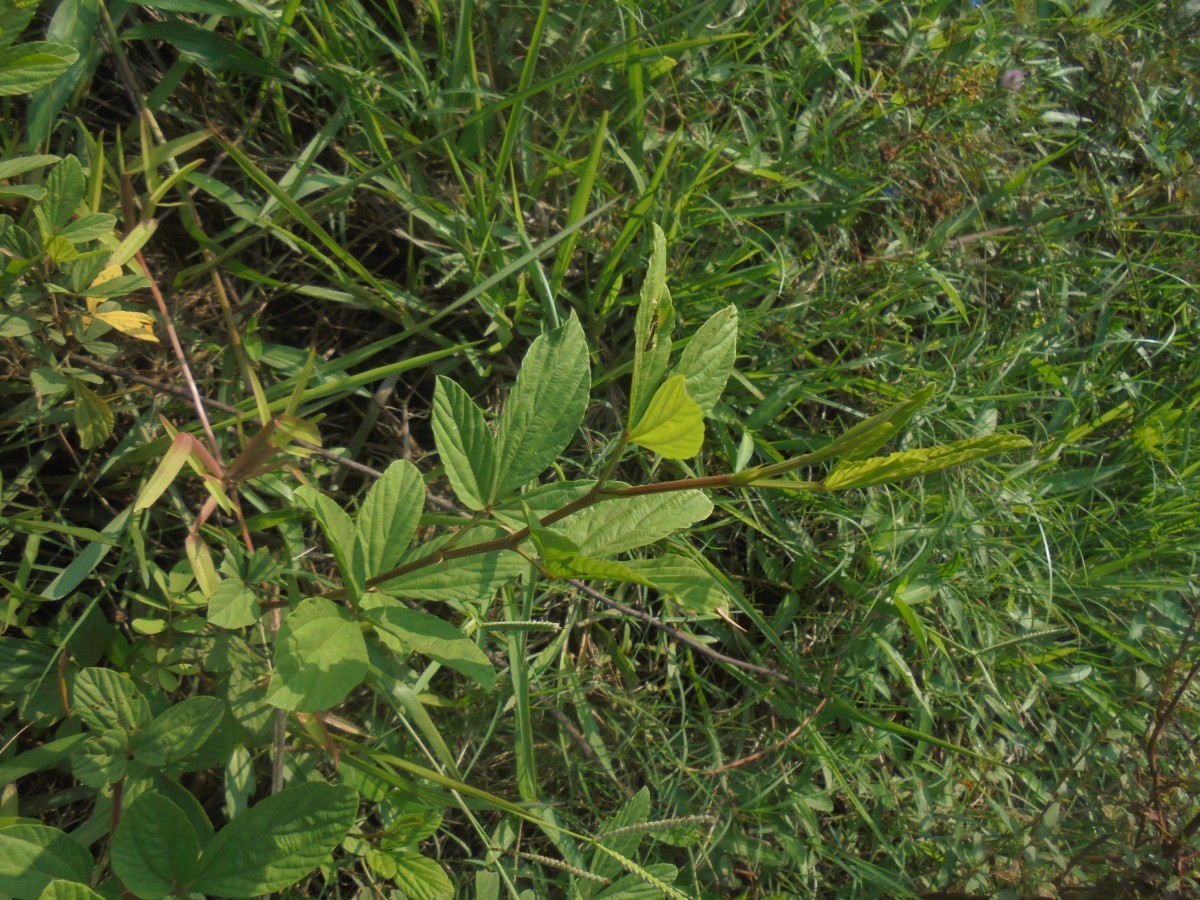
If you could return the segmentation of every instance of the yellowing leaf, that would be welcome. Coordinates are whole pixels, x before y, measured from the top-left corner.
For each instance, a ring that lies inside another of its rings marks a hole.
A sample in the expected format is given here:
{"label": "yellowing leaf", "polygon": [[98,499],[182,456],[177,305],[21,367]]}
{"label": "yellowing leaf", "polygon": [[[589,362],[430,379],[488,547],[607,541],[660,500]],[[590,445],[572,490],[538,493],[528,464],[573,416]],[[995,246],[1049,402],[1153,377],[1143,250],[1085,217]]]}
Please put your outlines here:
{"label": "yellowing leaf", "polygon": [[[123,271],[120,265],[111,265],[103,269],[99,274],[91,283],[88,287],[97,287],[122,275]],[[87,297],[86,300],[89,313],[95,313],[98,306],[105,302],[105,298]]]}
{"label": "yellowing leaf", "polygon": [[153,331],[154,320],[148,314],[137,312],[116,310],[108,312],[100,312],[95,314],[95,318],[123,333],[137,339],[152,342],[159,342]]}
{"label": "yellowing leaf", "polygon": [[929,474],[1001,452],[1031,447],[1029,440],[1017,435],[993,434],[981,437],[968,439],[937,447],[904,451],[881,457],[839,463],[823,484],[829,491],[866,487]]}
{"label": "yellowing leaf", "polygon": [[670,459],[683,459],[695,456],[701,448],[704,437],[703,414],[700,407],[686,395],[684,375],[675,375],[662,384],[652,398],[642,418],[630,433],[630,441]]}

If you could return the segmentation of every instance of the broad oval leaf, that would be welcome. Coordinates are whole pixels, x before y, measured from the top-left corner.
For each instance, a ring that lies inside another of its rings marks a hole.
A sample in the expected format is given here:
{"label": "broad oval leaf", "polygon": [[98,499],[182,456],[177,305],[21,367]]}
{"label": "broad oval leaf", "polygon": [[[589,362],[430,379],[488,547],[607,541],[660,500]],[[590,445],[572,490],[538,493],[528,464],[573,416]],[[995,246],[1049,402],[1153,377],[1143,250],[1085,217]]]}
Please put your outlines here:
{"label": "broad oval leaf", "polygon": [[287,616],[276,637],[276,666],[267,691],[267,702],[282,709],[305,711],[325,710],[337,705],[352,689],[362,682],[368,670],[367,648],[359,626],[344,609],[323,598],[310,598],[303,601]]}
{"label": "broad oval leaf", "polygon": [[52,82],[68,70],[78,57],[78,51],[64,45],[45,41],[33,41],[0,50],[0,96],[11,96],[29,93]]}
{"label": "broad oval leaf", "polygon": [[410,461],[401,459],[393,462],[371,488],[356,517],[355,527],[364,552],[367,577],[370,577],[394,567],[408,547],[417,528],[424,504],[424,483],[418,470]]}
{"label": "broad oval leaf", "polygon": [[968,439],[937,447],[903,451],[883,457],[875,457],[863,460],[844,461],[836,466],[824,483],[827,491],[866,487],[930,474],[997,453],[1029,447],[1031,443],[1023,437],[1014,435],[993,434],[986,436]]}
{"label": "broad oval leaf", "polygon": [[354,824],[358,808],[358,794],[350,787],[311,782],[286,789],[265,799],[235,819],[218,832],[201,857],[198,874],[186,890],[220,897],[245,898],[281,890],[295,883],[325,861]]}
{"label": "broad oval leaf", "polygon": [[464,505],[476,511],[486,508],[493,496],[496,479],[497,463],[495,442],[481,411],[459,385],[450,379],[438,376],[433,403],[432,423],[437,449],[455,494]]}
{"label": "broad oval leaf", "polygon": [[676,555],[668,555],[662,557],[640,560],[629,560],[626,564],[631,571],[658,590],[674,598],[691,614],[711,614],[729,602],[729,596],[700,565],[692,560]]}
{"label": "broad oval leaf", "polygon": [[154,719],[149,726],[136,736],[131,746],[135,759],[148,766],[174,769],[182,764],[204,744],[220,724],[225,706],[219,700],[209,696],[194,696],[175,704]]}
{"label": "broad oval leaf", "polygon": [[711,316],[694,334],[682,353],[674,373],[684,376],[686,393],[707,416],[719,399],[732,372],[736,355],[738,324],[737,308],[731,305]]}
{"label": "broad oval leaf", "polygon": [[490,661],[480,648],[468,638],[452,623],[431,614],[397,604],[378,607],[370,612],[377,628],[385,629],[405,644],[408,648],[470,677],[487,690],[495,684],[495,671]]}
{"label": "broad oval leaf", "polygon": [[91,854],[82,845],[60,830],[37,824],[18,824],[0,828],[0,883],[4,892],[17,900],[33,900],[56,879],[84,882],[89,880],[93,864]]}
{"label": "broad oval leaf", "polygon": [[151,718],[149,705],[128,676],[106,668],[88,668],[79,672],[75,680],[73,698],[74,709],[88,726],[97,731],[116,729],[127,732],[132,732],[148,724]]}
{"label": "broad oval leaf", "polygon": [[686,393],[685,380],[682,375],[675,375],[665,381],[655,393],[638,425],[632,430],[629,437],[631,442],[670,459],[685,459],[697,455],[703,443],[704,435],[703,413],[700,408]]}
{"label": "broad oval leaf", "polygon": [[199,839],[184,811],[162,794],[149,793],[139,796],[125,811],[113,838],[111,850],[112,867],[127,889],[143,900],[155,900],[176,893],[195,876],[200,852]]}
{"label": "broad oval leaf", "polygon": [[495,499],[506,495],[543,472],[565,448],[582,422],[589,398],[591,376],[587,344],[577,318],[573,313],[565,324],[538,337],[527,352],[501,417],[496,438],[498,465]]}
{"label": "broad oval leaf", "polygon": [[209,624],[219,628],[232,629],[247,627],[256,623],[259,619],[261,612],[257,599],[252,590],[238,578],[231,577],[223,579],[209,595],[206,617]]}
{"label": "broad oval leaf", "polygon": [[391,878],[401,889],[404,895],[412,900],[447,900],[455,896],[454,886],[440,865],[434,860],[411,851],[398,850],[388,854],[393,867]]}
{"label": "broad oval leaf", "polygon": [[563,523],[563,532],[580,547],[580,552],[589,557],[603,558],[650,544],[707,517],[712,512],[713,504],[706,494],[697,489],[677,492],[618,499],[604,502],[584,510]]}
{"label": "broad oval leaf", "polygon": [[296,490],[294,496],[312,510],[333,552],[343,578],[355,596],[365,578],[365,564],[359,548],[353,519],[334,500],[312,487],[305,485]]}

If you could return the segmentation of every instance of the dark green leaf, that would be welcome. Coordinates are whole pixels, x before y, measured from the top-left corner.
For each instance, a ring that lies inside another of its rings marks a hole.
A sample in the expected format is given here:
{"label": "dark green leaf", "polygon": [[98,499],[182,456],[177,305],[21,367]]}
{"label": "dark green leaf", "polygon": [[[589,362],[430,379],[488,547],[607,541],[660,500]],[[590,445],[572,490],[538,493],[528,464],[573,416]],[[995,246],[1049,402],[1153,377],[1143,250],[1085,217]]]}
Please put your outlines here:
{"label": "dark green leaf", "polygon": [[235,819],[219,832],[202,854],[197,877],[188,887],[188,891],[233,898],[251,897],[283,889],[293,884],[324,862],[354,824],[358,808],[358,796],[352,788],[311,782],[290,788],[269,797]]}
{"label": "dark green leaf", "polygon": [[85,450],[91,450],[105,443],[111,435],[115,424],[115,416],[105,400],[91,390],[76,378],[73,382],[74,406],[74,421],[79,434],[81,447]]}
{"label": "dark green leaf", "polygon": [[128,676],[106,668],[87,668],[78,673],[75,680],[73,700],[74,709],[85,723],[95,730],[114,729],[131,732],[147,725],[151,718],[149,705]]}
{"label": "dark green leaf", "polygon": [[62,831],[42,825],[30,824],[18,824],[0,828],[0,889],[17,900],[34,900],[53,880],[62,879],[78,882],[89,881],[93,864],[91,854],[80,844]]}
{"label": "dark green leaf", "polygon": [[143,900],[155,900],[177,892],[195,876],[201,847],[197,835],[184,811],[162,794],[148,793],[138,797],[124,813],[113,838],[111,850],[112,867],[127,889]]}
{"label": "dark green leaf", "polygon": [[75,156],[67,156],[51,172],[46,181],[47,196],[41,208],[50,227],[56,230],[65,226],[78,209],[84,197],[86,186],[85,178],[81,164]]}
{"label": "dark green leaf", "polygon": [[276,78],[287,79],[286,73],[272,65],[263,58],[240,44],[193,24],[181,21],[144,23],[128,28],[121,36],[124,41],[140,39],[170,43],[182,54],[210,71],[229,71],[271,79]]}
{"label": "dark green leaf", "polygon": [[131,748],[134,758],[148,767],[176,770],[203,745],[220,724],[224,710],[223,704],[216,698],[207,696],[195,696],[176,703],[152,721],[150,725],[135,736]]}

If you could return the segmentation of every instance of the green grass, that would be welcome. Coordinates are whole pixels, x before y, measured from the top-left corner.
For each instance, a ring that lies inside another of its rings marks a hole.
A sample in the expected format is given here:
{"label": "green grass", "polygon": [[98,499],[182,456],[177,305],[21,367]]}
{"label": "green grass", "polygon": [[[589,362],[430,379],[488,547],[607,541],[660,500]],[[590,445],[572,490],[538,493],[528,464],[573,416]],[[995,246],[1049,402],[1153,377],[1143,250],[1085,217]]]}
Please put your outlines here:
{"label": "green grass", "polygon": [[[674,864],[685,896],[891,896],[940,891],[1027,896],[1187,895],[1196,889],[1195,660],[1200,512],[1197,179],[1199,19],[1187,3],[988,3],[410,4],[376,2],[298,3],[213,24],[228,41],[190,59],[136,26],[207,18],[116,4],[79,38],[82,61],[53,93],[0,98],[2,156],[77,153],[93,175],[97,209],[121,214],[120,172],[128,171],[134,219],[159,218],[145,251],[204,396],[254,412],[253,391],[230,345],[236,333],[269,402],[299,394],[297,414],[319,421],[324,446],[377,469],[409,454],[436,495],[449,497],[428,422],[435,373],[451,376],[494,412],[535,335],[576,312],[593,350],[594,392],[584,430],[558,465],[568,479],[591,475],[626,406],[636,304],[655,222],[668,234],[668,279],[684,337],[725,304],[740,310],[739,371],[713,415],[704,454],[686,465],[630,456],[616,474],[628,483],[714,473],[798,454],[932,381],[940,392],[894,449],[1011,430],[1034,441],[1035,449],[912,482],[842,494],[720,493],[715,514],[673,545],[708,561],[732,593],[732,620],[681,621],[632,586],[596,585],[741,659],[776,669],[823,697],[719,663],[560,584],[512,585],[480,611],[484,619],[554,621],[561,632],[499,632],[485,643],[504,675],[488,695],[438,667],[400,674],[413,700],[362,690],[335,712],[375,739],[337,732],[351,758],[390,753],[527,808],[573,832],[595,834],[644,786],[652,822],[711,815],[657,831],[633,851],[638,865]],[[102,531],[129,503],[167,445],[158,416],[200,434],[191,403],[106,372],[92,386],[117,412],[113,438],[82,450],[70,401],[39,402],[27,378],[45,360],[5,338],[3,475],[5,636],[70,651],[70,664],[115,667],[177,698],[208,692],[234,701],[253,685],[202,672],[202,645],[174,631],[150,637],[129,622],[174,619],[144,572],[175,567],[203,492],[186,479],[96,561],[84,527]],[[440,828],[419,843],[461,892],[584,896],[586,881],[529,853],[615,878],[623,871],[552,828],[446,797]],[[298,476],[284,469],[250,483],[242,506],[281,564],[279,596],[293,602],[325,588],[333,570],[312,525],[286,515]],[[61,770],[17,780],[12,810],[101,842],[109,806]],[[3,762],[71,728],[28,727],[54,712],[55,690],[1,694]],[[297,891],[331,897],[391,885],[347,850]],[[181,387],[169,348],[113,336],[109,365]],[[353,508],[371,479],[313,457],[303,473]],[[89,3],[44,3],[29,30],[64,39]],[[333,772],[334,760],[293,720],[294,772]],[[187,787],[219,817],[226,757]],[[207,537],[218,558],[242,556],[236,526],[213,519]],[[404,811],[379,799],[362,807],[365,841]],[[264,792],[271,744],[247,741]],[[151,202],[156,187],[193,160],[200,164]],[[216,428],[229,459],[241,444],[234,428]],[[15,218],[25,201],[0,199]]]}

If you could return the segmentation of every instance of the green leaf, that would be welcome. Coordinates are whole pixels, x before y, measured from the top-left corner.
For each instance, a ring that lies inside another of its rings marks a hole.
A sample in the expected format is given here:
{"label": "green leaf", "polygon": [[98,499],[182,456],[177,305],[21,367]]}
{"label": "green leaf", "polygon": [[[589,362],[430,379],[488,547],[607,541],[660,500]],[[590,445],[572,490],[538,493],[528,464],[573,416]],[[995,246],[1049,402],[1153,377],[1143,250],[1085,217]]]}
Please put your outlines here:
{"label": "green leaf", "polygon": [[154,719],[149,726],[136,735],[131,745],[132,754],[136,760],[149,767],[186,771],[178,768],[200,749],[220,724],[225,707],[218,698],[207,696],[195,696],[176,703]]}
{"label": "green leaf", "polygon": [[685,459],[697,455],[703,443],[704,435],[703,414],[700,407],[686,394],[685,381],[683,375],[675,375],[662,384],[653,396],[642,418],[630,433],[629,438],[631,442],[671,459]]}
{"label": "green leaf", "polygon": [[286,789],[265,799],[221,829],[202,855],[197,876],[187,888],[189,892],[236,898],[252,897],[284,889],[300,880],[325,861],[354,824],[358,808],[358,797],[353,788],[310,782]]}
{"label": "green leaf", "polygon": [[78,52],[64,45],[45,41],[33,41],[0,50],[0,96],[11,96],[29,93],[52,82],[68,70],[78,57]]}
{"label": "green leaf", "polygon": [[137,5],[162,10],[177,12],[194,15],[217,15],[233,17],[246,17],[253,14],[245,7],[231,0],[137,0]]}
{"label": "green leaf", "polygon": [[372,610],[370,616],[377,628],[385,630],[403,642],[408,648],[470,677],[487,690],[495,684],[495,671],[490,661],[478,646],[468,638],[452,623],[426,612],[411,609],[398,603],[396,605],[380,606]]}
{"label": "green leaf", "polygon": [[78,781],[89,787],[101,789],[117,782],[126,776],[129,752],[129,732],[119,729],[108,729],[89,732],[87,741],[71,759],[72,772]]}
{"label": "green leaf", "polygon": [[67,156],[51,172],[46,181],[47,196],[41,208],[46,218],[47,224],[54,230],[60,229],[67,224],[78,209],[84,197],[86,186],[85,178],[80,161],[74,156]]}
{"label": "green leaf", "polygon": [[51,882],[39,896],[37,900],[103,900],[102,896],[83,884],[65,880],[56,880]]}
{"label": "green leaf", "polygon": [[401,459],[391,463],[381,478],[372,485],[356,517],[355,524],[357,535],[364,549],[366,574],[370,577],[394,567],[410,544],[420,519],[424,504],[424,485],[420,473],[410,461]]}
{"label": "green leaf", "polygon": [[149,705],[128,676],[106,668],[86,668],[77,674],[74,686],[73,707],[83,721],[94,730],[117,729],[126,732],[132,732],[150,723],[151,715]]}
{"label": "green leaf", "polygon": [[639,306],[635,320],[635,344],[628,423],[632,424],[642,418],[651,397],[659,386],[668,365],[672,344],[671,333],[674,326],[675,316],[670,294],[666,286],[666,238],[661,228],[654,223],[652,257],[641,289]]}
{"label": "green leaf", "polygon": [[83,216],[66,224],[61,231],[61,235],[74,243],[79,243],[97,239],[111,234],[116,223],[116,217],[107,213],[91,213]]}
{"label": "green leaf", "polygon": [[[630,857],[635,854],[645,833],[637,830],[626,830],[647,822],[650,811],[650,794],[648,788],[644,787],[630,797],[605,825],[598,839],[608,849],[623,857]],[[609,879],[616,878],[622,871],[619,860],[597,848],[594,853],[589,871],[598,876]],[[618,836],[607,836],[614,831],[623,832]]]}
{"label": "green leaf", "polygon": [[146,793],[138,797],[125,811],[114,835],[111,848],[112,868],[127,889],[143,900],[155,900],[175,893],[195,877],[201,849],[198,837],[184,811],[167,797],[157,793]]}
{"label": "green leaf", "polygon": [[409,900],[448,900],[455,896],[453,884],[439,864],[434,860],[410,851],[392,851],[388,856],[393,864],[391,878]]}
{"label": "green leaf", "polygon": [[650,585],[623,563],[613,560],[597,559],[582,555],[577,545],[564,534],[539,527],[531,527],[531,536],[538,549],[547,572],[550,576],[558,578],[585,578],[644,584]]}
{"label": "green leaf", "polygon": [[3,892],[18,900],[34,900],[53,880],[62,879],[77,882],[88,882],[94,862],[86,848],[62,831],[38,824],[18,824],[0,828],[0,885]]}
{"label": "green leaf", "polygon": [[876,415],[862,421],[842,434],[823,450],[823,458],[837,458],[847,460],[865,459],[896,436],[907,424],[915,413],[925,406],[936,391],[936,385],[928,384],[912,397]]}
{"label": "green leaf", "polygon": [[597,558],[608,557],[652,543],[707,517],[713,510],[712,502],[704,492],[696,490],[612,500],[593,506],[566,520],[562,530],[577,544],[584,555]]}
{"label": "green leaf", "polygon": [[484,510],[493,498],[497,471],[497,462],[495,442],[482,413],[463,389],[450,379],[438,375],[434,397],[432,423],[437,448],[455,494],[464,505],[473,510]]}
{"label": "green leaf", "polygon": [[274,706],[290,710],[311,711],[328,709],[336,705],[363,680],[369,668],[367,649],[359,626],[344,609],[323,598],[310,598],[303,601],[287,616],[276,637],[276,665],[265,699]]}
{"label": "green leaf", "polygon": [[294,497],[312,510],[333,552],[342,576],[356,598],[365,578],[365,566],[360,547],[356,552],[357,537],[353,520],[334,500],[312,487],[305,485],[295,490]]}
{"label": "green leaf", "polygon": [[677,867],[668,863],[656,863],[642,867],[639,871],[624,876],[594,896],[593,900],[657,900],[665,896],[686,897],[680,891],[666,893],[663,888],[672,886],[678,872]]}
{"label": "green leaf", "polygon": [[732,372],[736,355],[738,324],[737,307],[730,305],[712,316],[699,328],[685,347],[674,373],[684,377],[686,393],[705,415],[709,414],[719,399]]}
{"label": "green leaf", "polygon": [[380,589],[392,595],[424,600],[486,603],[491,600],[499,586],[526,571],[528,565],[518,554],[503,552],[471,556],[456,560],[450,565],[434,564],[414,571],[380,585]]}
{"label": "green leaf", "polygon": [[7,47],[18,38],[28,25],[38,8],[38,0],[24,0],[24,2],[14,2],[8,1],[0,9],[0,49]]}
{"label": "green leaf", "polygon": [[74,421],[79,434],[81,447],[85,450],[91,450],[104,444],[111,435],[115,424],[115,416],[105,400],[91,390],[78,379],[73,379],[74,411]]}
{"label": "green leaf", "polygon": [[582,422],[589,398],[591,378],[587,344],[577,318],[573,313],[564,325],[537,337],[526,355],[500,420],[496,439],[498,468],[494,500],[504,496],[541,474],[566,447]]}
{"label": "green leaf", "polygon": [[247,627],[256,623],[262,615],[255,593],[239,579],[231,577],[223,579],[209,595],[206,617],[209,624],[219,628],[232,629]]}
{"label": "green leaf", "polygon": [[710,614],[729,603],[729,597],[714,580],[698,563],[677,555],[640,560],[629,560],[626,564],[631,571],[656,589],[676,599],[690,614]]}
{"label": "green leaf", "polygon": [[186,463],[196,444],[196,438],[181,431],[175,437],[153,473],[139,492],[133,510],[138,511],[151,507],[172,483]]}
{"label": "green leaf", "polygon": [[839,463],[823,483],[829,491],[866,487],[930,474],[1001,452],[1026,448],[1032,445],[1027,439],[1015,435],[994,434],[963,440],[939,447],[903,451],[887,456]]}
{"label": "green leaf", "polygon": [[59,161],[60,157],[52,155],[37,154],[33,155],[19,156],[8,160],[0,161],[0,179],[10,179]]}
{"label": "green leaf", "polygon": [[102,29],[99,24],[99,12],[100,0],[59,0],[54,6],[54,11],[45,30],[46,39],[77,51],[79,56],[65,73],[40,89],[30,99],[25,124],[26,138],[30,146],[38,146],[46,144],[62,110],[73,94],[94,72],[100,61],[109,51],[101,37]]}
{"label": "green leaf", "polygon": [[247,48],[231,40],[193,24],[181,21],[144,23],[128,28],[121,36],[122,40],[144,39],[151,41],[164,41],[172,45],[183,55],[211,71],[229,71],[271,79],[287,79],[287,74]]}

